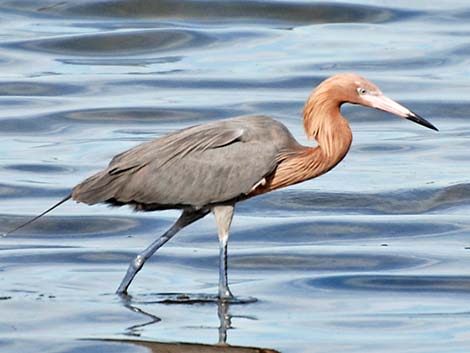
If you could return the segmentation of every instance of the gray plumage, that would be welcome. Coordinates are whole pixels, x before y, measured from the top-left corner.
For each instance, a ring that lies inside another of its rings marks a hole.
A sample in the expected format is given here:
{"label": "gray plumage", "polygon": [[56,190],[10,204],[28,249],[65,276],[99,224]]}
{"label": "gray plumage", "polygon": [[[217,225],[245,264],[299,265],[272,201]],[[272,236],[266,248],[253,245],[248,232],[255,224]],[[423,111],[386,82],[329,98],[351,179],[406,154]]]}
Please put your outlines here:
{"label": "gray plumage", "polygon": [[284,125],[268,117],[262,116],[247,116],[229,119],[192,127],[169,134],[155,140],[141,144],[114,157],[106,169],[88,178],[73,189],[72,198],[77,201],[92,204],[105,202],[115,205],[131,204],[138,210],[153,210],[190,207],[196,209],[241,198],[251,191],[253,187],[276,168],[278,155],[284,150],[300,146]]}
{"label": "gray plumage", "polygon": [[219,243],[219,299],[224,300],[233,300],[233,296],[229,289],[227,277],[227,247],[235,203],[246,198],[314,178],[332,169],[344,158],[350,147],[352,140],[351,130],[345,118],[340,113],[341,104],[348,102],[384,110],[437,131],[436,127],[423,118],[382,94],[379,88],[369,81],[355,74],[346,73],[337,75],[325,80],[312,92],[304,108],[304,128],[308,137],[316,140],[318,144],[315,148],[299,145],[284,125],[268,117],[260,116],[239,117],[188,128],[140,145],[114,157],[106,169],[87,179],[75,187],[69,195],[41,214],[13,229],[9,234],[29,224],[71,198],[88,204],[107,203],[114,205],[132,204],[137,210],[149,211],[181,207],[182,212],[177,221],[164,233],[131,261],[126,274],[117,290],[117,294],[125,294],[135,275],[140,271],[146,260],[183,228],[213,212],[217,223]]}

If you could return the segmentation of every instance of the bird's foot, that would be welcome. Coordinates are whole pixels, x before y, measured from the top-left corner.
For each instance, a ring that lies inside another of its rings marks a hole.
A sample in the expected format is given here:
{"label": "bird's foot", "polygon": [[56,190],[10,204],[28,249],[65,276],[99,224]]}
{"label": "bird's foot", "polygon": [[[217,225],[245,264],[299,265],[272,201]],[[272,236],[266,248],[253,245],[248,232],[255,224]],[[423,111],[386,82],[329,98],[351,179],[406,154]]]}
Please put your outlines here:
{"label": "bird's foot", "polygon": [[228,287],[221,287],[223,288],[219,288],[219,300],[229,302],[234,300],[235,298]]}

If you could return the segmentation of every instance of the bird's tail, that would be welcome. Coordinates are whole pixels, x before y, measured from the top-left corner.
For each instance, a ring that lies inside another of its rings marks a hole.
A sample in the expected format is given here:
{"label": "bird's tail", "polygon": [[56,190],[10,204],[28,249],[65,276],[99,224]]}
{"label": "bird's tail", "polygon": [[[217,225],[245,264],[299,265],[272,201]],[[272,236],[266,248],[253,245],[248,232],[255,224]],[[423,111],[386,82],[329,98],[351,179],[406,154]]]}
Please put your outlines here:
{"label": "bird's tail", "polygon": [[4,237],[11,234],[24,227],[30,224],[59,206],[68,200],[71,199],[72,195],[71,193],[64,198],[60,201],[45,211],[31,219],[26,222],[21,224],[15,228],[1,235]]}

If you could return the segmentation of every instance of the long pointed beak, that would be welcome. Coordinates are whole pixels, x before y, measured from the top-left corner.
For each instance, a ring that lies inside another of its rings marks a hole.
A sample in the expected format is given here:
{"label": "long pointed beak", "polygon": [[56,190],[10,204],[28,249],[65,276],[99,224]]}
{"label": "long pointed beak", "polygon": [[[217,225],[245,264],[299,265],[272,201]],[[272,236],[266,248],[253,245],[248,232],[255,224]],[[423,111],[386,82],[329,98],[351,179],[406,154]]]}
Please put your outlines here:
{"label": "long pointed beak", "polygon": [[404,118],[426,127],[432,129],[436,131],[440,131],[435,126],[425,119],[415,113],[411,111],[410,110],[410,114]]}
{"label": "long pointed beak", "polygon": [[381,94],[379,95],[366,95],[362,97],[371,107],[385,111],[407,119],[421,125],[434,130],[439,131],[435,126],[425,119],[393,100]]}

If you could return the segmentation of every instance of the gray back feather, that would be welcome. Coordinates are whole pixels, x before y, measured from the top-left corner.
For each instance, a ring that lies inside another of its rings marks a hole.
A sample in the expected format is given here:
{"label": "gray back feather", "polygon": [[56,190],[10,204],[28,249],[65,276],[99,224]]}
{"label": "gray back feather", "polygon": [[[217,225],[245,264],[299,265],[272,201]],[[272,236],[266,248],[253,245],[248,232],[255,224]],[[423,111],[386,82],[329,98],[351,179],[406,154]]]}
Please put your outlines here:
{"label": "gray back feather", "polygon": [[159,209],[190,206],[198,208],[206,205],[226,202],[247,194],[255,184],[274,171],[277,165],[277,159],[279,152],[298,147],[297,143],[284,125],[268,117],[258,116],[248,116],[229,119],[192,127],[169,134],[155,140],[141,144],[114,157],[106,169],[85,180],[74,188],[72,196],[77,201],[92,204],[103,202],[119,204],[132,204],[141,209]]}

